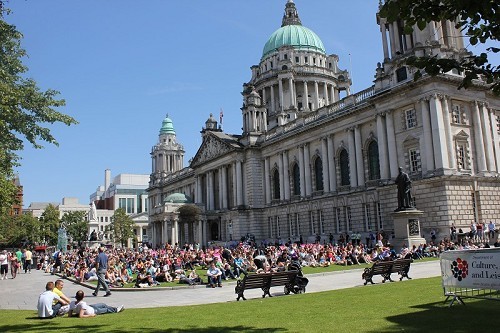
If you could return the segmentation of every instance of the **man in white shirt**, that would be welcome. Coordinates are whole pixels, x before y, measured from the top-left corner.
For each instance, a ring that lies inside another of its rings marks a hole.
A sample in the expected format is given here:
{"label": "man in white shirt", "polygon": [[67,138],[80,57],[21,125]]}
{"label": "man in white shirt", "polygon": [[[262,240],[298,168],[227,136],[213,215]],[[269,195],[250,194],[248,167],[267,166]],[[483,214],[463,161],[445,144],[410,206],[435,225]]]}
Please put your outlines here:
{"label": "man in white shirt", "polygon": [[[66,305],[68,304],[64,299],[60,298],[57,294],[52,291],[54,288],[54,283],[49,281],[46,285],[46,291],[39,295],[37,307],[38,313],[39,318],[52,318],[56,316],[58,312],[62,305]],[[54,304],[53,303],[55,299],[58,303]]]}
{"label": "man in white shirt", "polygon": [[80,290],[75,294],[76,301],[73,301],[70,303],[68,315],[70,317],[74,315],[81,318],[95,317],[97,315],[109,313],[116,313],[124,311],[124,306],[114,307],[109,306],[103,303],[99,303],[90,305],[83,301],[84,295],[84,291]]}
{"label": "man in white shirt", "polygon": [[1,254],[0,252],[0,276],[1,274],[0,280],[6,280],[7,278],[8,268],[9,258],[8,254],[6,250],[3,250]]}
{"label": "man in white shirt", "polygon": [[207,271],[208,281],[212,288],[215,288],[216,283],[218,287],[222,287],[221,283],[221,279],[222,273],[218,267],[217,268],[214,261],[212,261]]}

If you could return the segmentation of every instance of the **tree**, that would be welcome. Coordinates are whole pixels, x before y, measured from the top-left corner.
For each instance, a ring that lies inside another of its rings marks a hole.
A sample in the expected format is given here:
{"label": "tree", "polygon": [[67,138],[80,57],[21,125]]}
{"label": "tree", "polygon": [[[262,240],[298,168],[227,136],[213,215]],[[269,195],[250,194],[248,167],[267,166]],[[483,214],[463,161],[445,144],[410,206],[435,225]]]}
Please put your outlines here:
{"label": "tree", "polygon": [[180,221],[184,222],[185,223],[194,222],[198,221],[200,213],[201,213],[200,208],[193,204],[187,204],[180,206],[178,209],[179,217]]}
{"label": "tree", "polygon": [[0,245],[3,247],[19,247],[24,246],[27,244],[34,244],[41,241],[39,233],[40,225],[39,220],[28,214],[21,214],[23,215],[11,216],[5,215],[0,217]]}
{"label": "tree", "polygon": [[88,225],[85,219],[87,212],[83,211],[73,211],[71,212],[67,212],[62,216],[60,226],[66,229],[68,235],[74,242],[78,242],[79,246],[84,241],[88,240]]}
{"label": "tree", "polygon": [[40,229],[39,233],[43,241],[48,245],[56,245],[58,240],[58,230],[60,225],[59,212],[53,204],[49,204],[45,209],[39,220],[40,222]]}
{"label": "tree", "polygon": [[118,208],[115,212],[113,216],[113,220],[108,227],[108,229],[111,233],[112,237],[114,241],[120,243],[122,247],[126,247],[129,239],[135,237],[135,235],[133,231],[134,221],[128,216],[123,208]]}
{"label": "tree", "polygon": [[[500,40],[500,24],[499,20],[500,2],[495,0],[386,0],[378,13],[389,22],[401,20],[405,25],[405,33],[412,33],[414,25],[422,30],[430,21],[451,20],[457,28],[464,32],[470,44],[475,45],[479,43],[485,43],[489,40],[496,41]],[[433,76],[455,69],[464,74],[464,78],[458,88],[468,88],[473,84],[473,80],[480,78],[489,84],[494,94],[500,95],[500,66],[489,63],[487,52],[479,55],[471,55],[462,59],[440,59],[435,56],[426,56],[420,57],[412,56],[406,59],[406,64],[413,66]],[[496,47],[487,47],[488,53],[498,53],[500,49]],[[421,77],[422,73],[419,70],[415,76],[415,80]]]}
{"label": "tree", "polygon": [[10,208],[15,200],[16,189],[12,181],[14,167],[19,165],[19,157],[17,153],[24,149],[24,141],[36,148],[43,148],[42,141],[59,146],[46,124],[62,123],[68,125],[77,124],[76,120],[69,116],[57,111],[54,109],[65,105],[65,100],[56,98],[60,93],[51,89],[41,91],[34,79],[27,77],[28,68],[22,62],[22,58],[26,57],[26,51],[21,48],[22,35],[15,26],[8,24],[4,19],[4,15],[9,15],[4,1],[0,1],[0,214],[5,214],[6,208]]}

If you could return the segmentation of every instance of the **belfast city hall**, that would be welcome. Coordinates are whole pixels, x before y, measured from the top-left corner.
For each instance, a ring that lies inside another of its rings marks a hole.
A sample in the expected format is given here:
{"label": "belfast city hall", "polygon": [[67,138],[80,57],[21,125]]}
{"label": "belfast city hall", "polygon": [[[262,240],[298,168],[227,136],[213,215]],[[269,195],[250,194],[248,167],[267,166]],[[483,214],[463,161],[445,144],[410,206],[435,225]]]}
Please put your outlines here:
{"label": "belfast city hall", "polygon": [[[401,22],[389,23],[374,13],[379,27],[383,53],[378,64],[374,64],[374,84],[361,91],[352,91],[350,72],[339,67],[339,56],[327,53],[320,37],[305,26],[294,1],[287,0],[281,25],[266,41],[264,35],[262,55],[257,65],[251,67],[250,79],[242,86],[241,133],[225,133],[213,115],[208,115],[202,131],[202,143],[188,166],[184,166],[184,150],[181,142],[177,142],[173,119],[165,117],[156,143],[151,150],[152,166],[148,191],[149,211],[148,237],[155,246],[164,243],[201,243],[236,241],[251,233],[257,241],[308,241],[338,239],[341,234],[359,234],[364,240],[369,234],[383,231],[387,236],[394,232],[394,214],[398,207],[396,178],[400,167],[411,179],[412,206],[419,210],[419,234],[429,240],[431,229],[441,238],[448,236],[451,224],[466,231],[474,223],[500,222],[500,99],[480,80],[467,89],[457,89],[463,78],[457,71],[435,76],[425,75],[414,81],[415,69],[404,64],[405,57],[424,55],[460,59],[469,55],[459,31],[451,21],[431,22],[422,30],[415,28],[411,34],[405,34]],[[200,213],[196,221],[179,219],[178,208],[187,204],[197,205]]]}

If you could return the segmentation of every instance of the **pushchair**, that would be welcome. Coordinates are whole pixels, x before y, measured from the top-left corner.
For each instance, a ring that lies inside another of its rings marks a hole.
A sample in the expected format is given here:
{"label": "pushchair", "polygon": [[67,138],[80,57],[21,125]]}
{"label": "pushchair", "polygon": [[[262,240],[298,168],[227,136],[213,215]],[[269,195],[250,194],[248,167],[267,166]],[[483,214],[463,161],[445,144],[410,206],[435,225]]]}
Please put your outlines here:
{"label": "pushchair", "polygon": [[298,273],[295,278],[294,284],[293,284],[292,288],[285,288],[285,294],[289,294],[291,290],[294,294],[305,293],[307,284],[309,283],[308,279],[304,277],[302,272],[300,263],[297,261],[292,261],[294,262],[290,263],[287,270],[290,271],[298,271]]}

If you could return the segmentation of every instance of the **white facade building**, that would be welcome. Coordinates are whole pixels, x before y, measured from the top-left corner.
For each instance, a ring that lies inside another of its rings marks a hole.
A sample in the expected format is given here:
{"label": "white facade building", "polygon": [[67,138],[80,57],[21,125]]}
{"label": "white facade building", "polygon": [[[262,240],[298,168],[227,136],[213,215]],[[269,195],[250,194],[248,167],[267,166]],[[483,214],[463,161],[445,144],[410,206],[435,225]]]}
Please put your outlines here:
{"label": "white facade building", "polygon": [[[154,246],[170,241],[189,242],[230,241],[251,232],[257,240],[298,239],[313,241],[317,235],[325,239],[331,232],[337,240],[340,234],[357,232],[366,236],[369,232],[382,231],[389,235],[394,229],[392,214],[397,207],[395,179],[400,166],[411,176],[416,207],[424,213],[421,219],[422,234],[427,237],[431,229],[436,229],[439,239],[449,235],[451,223],[466,231],[473,222],[485,224],[500,217],[500,99],[492,94],[482,81],[467,89],[457,89],[463,77],[455,72],[432,77],[425,75],[414,83],[415,68],[406,67],[402,61],[408,56],[425,54],[459,59],[467,55],[460,32],[448,21],[432,22],[422,31],[417,28],[409,35],[405,34],[400,23],[389,24],[377,16],[383,48],[382,61],[377,65],[374,85],[351,95],[349,72],[338,67],[338,55],[328,55],[319,36],[302,25],[294,1],[286,2],[282,24],[265,43],[260,63],[252,67],[251,80],[243,85],[242,134],[224,134],[211,114],[202,132],[203,142],[187,169],[182,166],[183,149],[176,142],[171,119],[166,119],[172,130],[167,137],[160,132],[160,140],[151,153],[153,163],[148,190],[150,206],[150,236]],[[202,219],[195,224],[170,223],[167,216],[170,206],[164,199],[175,193],[187,194],[202,210]]]}

